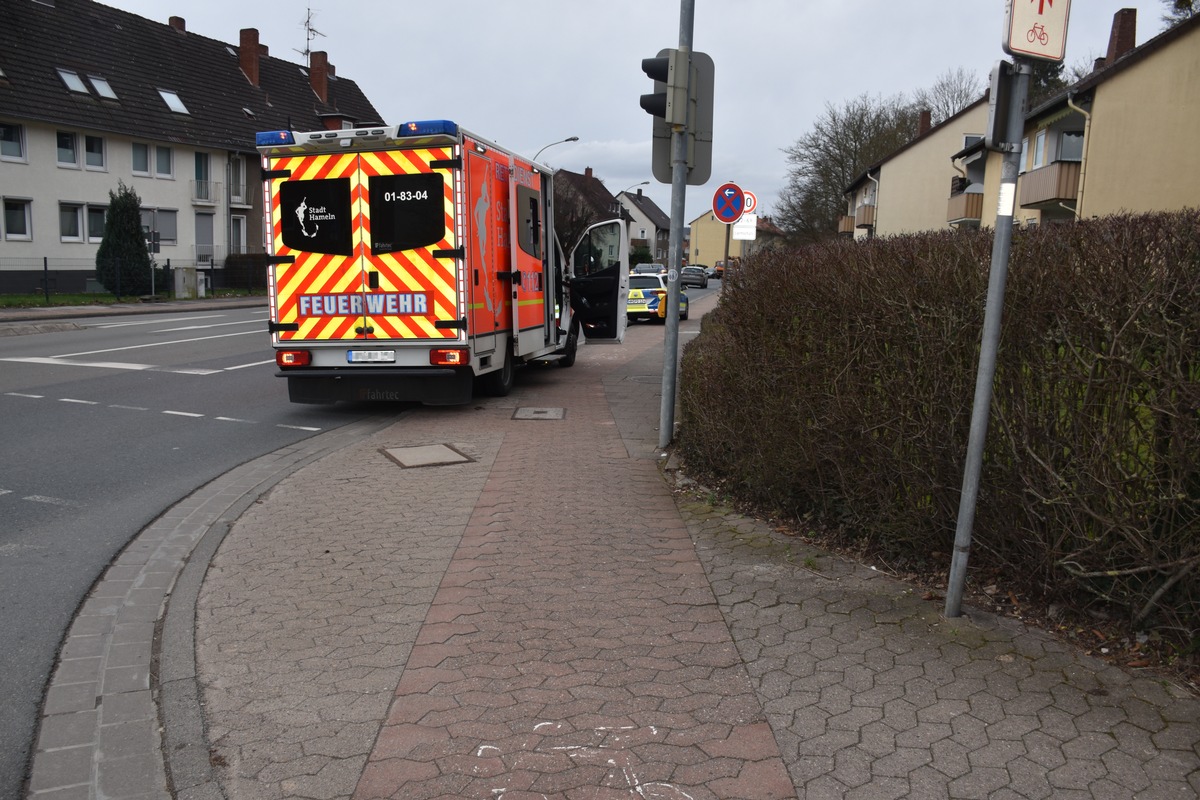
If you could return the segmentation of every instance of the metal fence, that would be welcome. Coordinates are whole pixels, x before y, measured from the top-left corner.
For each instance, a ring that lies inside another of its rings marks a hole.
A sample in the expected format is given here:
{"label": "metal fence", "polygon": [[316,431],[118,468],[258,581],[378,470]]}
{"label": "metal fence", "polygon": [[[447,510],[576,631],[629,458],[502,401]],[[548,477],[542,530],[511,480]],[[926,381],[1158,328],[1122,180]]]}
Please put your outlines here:
{"label": "metal fence", "polygon": [[[97,278],[95,259],[44,258],[0,258],[0,294],[64,294],[105,293],[106,289]],[[212,258],[190,259],[156,259],[155,294],[172,294],[174,286],[173,271],[180,268],[195,268],[207,292],[223,290],[266,291],[267,267],[264,254],[258,253],[227,255],[219,265]]]}

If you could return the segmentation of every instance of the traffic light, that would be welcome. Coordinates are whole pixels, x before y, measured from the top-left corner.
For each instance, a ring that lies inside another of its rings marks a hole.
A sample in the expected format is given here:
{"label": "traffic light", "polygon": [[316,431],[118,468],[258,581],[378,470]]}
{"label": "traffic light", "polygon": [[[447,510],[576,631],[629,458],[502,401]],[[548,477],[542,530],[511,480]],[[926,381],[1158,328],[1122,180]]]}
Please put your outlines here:
{"label": "traffic light", "polygon": [[641,96],[640,106],[654,116],[652,138],[652,170],[656,179],[664,183],[671,183],[671,139],[674,126],[683,126],[688,138],[687,149],[688,185],[702,185],[708,181],[711,171],[714,69],[712,59],[705,53],[663,49],[656,58],[642,59],[642,70],[655,81],[654,93]]}
{"label": "traffic light", "polygon": [[687,76],[688,64],[687,53],[674,49],[664,49],[659,52],[658,57],[642,59],[642,71],[655,81],[654,93],[641,96],[640,106],[654,117],[663,119],[668,125],[675,124],[685,125],[687,121]]}

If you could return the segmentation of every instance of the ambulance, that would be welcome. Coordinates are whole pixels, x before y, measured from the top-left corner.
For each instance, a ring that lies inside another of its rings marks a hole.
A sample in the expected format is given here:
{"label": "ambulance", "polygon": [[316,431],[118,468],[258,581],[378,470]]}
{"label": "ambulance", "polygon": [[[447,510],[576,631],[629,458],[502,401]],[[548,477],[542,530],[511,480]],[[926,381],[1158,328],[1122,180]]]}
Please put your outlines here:
{"label": "ambulance", "polygon": [[516,154],[445,119],[341,130],[261,132],[255,141],[262,158],[269,279],[269,329],[279,377],[285,378],[292,403],[383,400],[445,405],[468,403],[476,392],[502,397],[512,389],[516,369],[533,361],[572,366],[580,343],[621,342],[625,333],[629,245],[625,226],[619,219],[596,223],[564,251],[554,230],[554,170]]}

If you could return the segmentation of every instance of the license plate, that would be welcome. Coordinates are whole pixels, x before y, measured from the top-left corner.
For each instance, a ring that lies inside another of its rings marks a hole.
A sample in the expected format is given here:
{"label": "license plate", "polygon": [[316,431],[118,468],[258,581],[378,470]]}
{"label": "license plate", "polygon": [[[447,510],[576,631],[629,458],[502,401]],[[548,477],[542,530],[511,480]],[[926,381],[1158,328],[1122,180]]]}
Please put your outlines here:
{"label": "license plate", "polygon": [[395,351],[386,350],[375,350],[363,351],[349,350],[347,353],[347,360],[351,363],[391,363],[395,362]]}

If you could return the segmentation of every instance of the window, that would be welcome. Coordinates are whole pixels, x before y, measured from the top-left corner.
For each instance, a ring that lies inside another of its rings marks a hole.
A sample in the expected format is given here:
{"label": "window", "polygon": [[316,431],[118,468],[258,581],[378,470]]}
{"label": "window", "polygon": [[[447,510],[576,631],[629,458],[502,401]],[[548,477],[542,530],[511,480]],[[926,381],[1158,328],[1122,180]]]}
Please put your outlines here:
{"label": "window", "polygon": [[104,236],[107,207],[101,206],[90,205],[86,207],[87,227],[87,239],[91,242],[98,242],[102,240]]}
{"label": "window", "polygon": [[5,198],[4,203],[4,238],[10,240],[31,240],[30,207],[32,202],[28,200],[13,199]]}
{"label": "window", "polygon": [[83,237],[81,223],[83,206],[79,204],[72,204],[62,203],[60,207],[60,239],[65,242],[81,242]]}
{"label": "window", "polygon": [[231,203],[248,204],[248,198],[246,182],[245,163],[243,158],[239,155],[232,155],[229,161],[229,172]]}
{"label": "window", "polygon": [[1043,129],[1038,131],[1035,137],[1035,142],[1033,156],[1033,169],[1040,168],[1046,164],[1046,147],[1047,131]]}
{"label": "window", "polygon": [[114,100],[119,99],[107,80],[101,77],[93,75],[87,75],[97,94],[104,98]]}
{"label": "window", "polygon": [[99,170],[104,170],[106,165],[105,160],[105,146],[103,137],[87,135],[85,135],[85,164],[88,169]]}
{"label": "window", "polygon": [[135,142],[132,146],[132,170],[134,174],[143,175],[150,175],[149,156],[149,145]]}
{"label": "window", "polygon": [[193,194],[194,200],[211,202],[215,200],[212,184],[210,180],[210,157],[208,153],[196,152],[194,156],[194,170],[195,180]]}
{"label": "window", "polygon": [[22,126],[0,122],[0,158],[7,160],[25,161],[25,156]]}
{"label": "window", "polygon": [[66,86],[73,92],[85,94],[90,94],[89,90],[76,71],[60,68],[56,70]]}
{"label": "window", "polygon": [[159,89],[158,92],[171,111],[177,113],[186,114],[190,113],[176,92],[172,90]]}
{"label": "window", "polygon": [[77,138],[75,133],[71,132],[57,131],[57,161],[60,166],[78,167]]}
{"label": "window", "polygon": [[156,177],[173,177],[173,154],[171,146],[155,146],[155,173]]}
{"label": "window", "polygon": [[1028,137],[1022,138],[1021,149],[1019,160],[1019,173],[1022,174],[1028,170],[1027,161],[1029,145]]}
{"label": "window", "polygon": [[1059,151],[1058,160],[1063,161],[1081,161],[1083,153],[1083,131],[1064,131],[1061,135],[1059,146]]}

